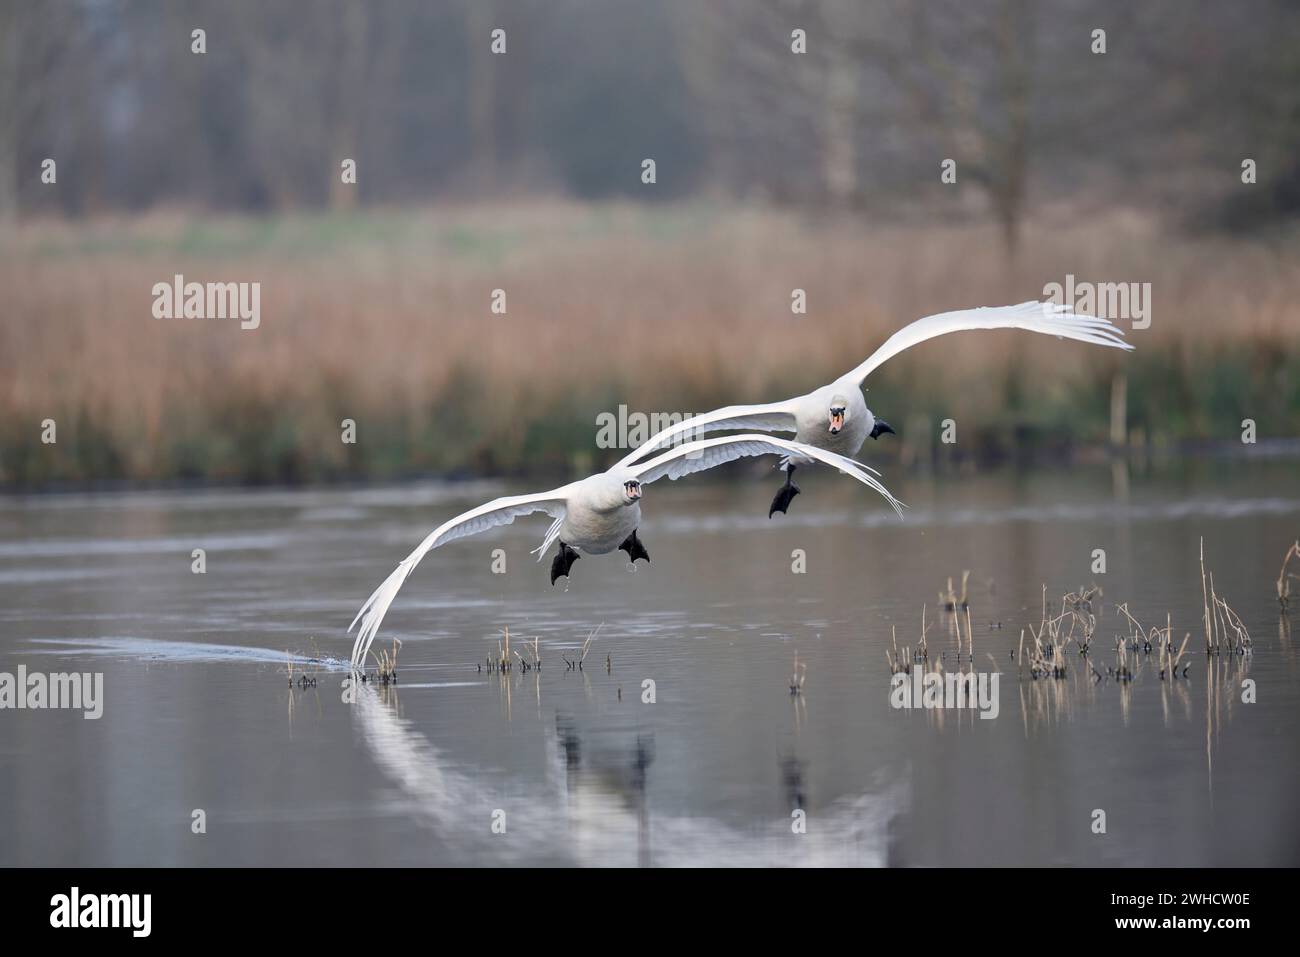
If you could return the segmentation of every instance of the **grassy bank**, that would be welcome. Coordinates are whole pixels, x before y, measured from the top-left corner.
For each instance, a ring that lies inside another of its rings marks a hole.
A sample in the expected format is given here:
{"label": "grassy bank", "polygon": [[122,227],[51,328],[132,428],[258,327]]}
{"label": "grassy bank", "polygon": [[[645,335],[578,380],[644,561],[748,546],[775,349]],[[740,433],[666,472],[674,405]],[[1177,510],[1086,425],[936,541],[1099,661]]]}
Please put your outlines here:
{"label": "grassy bank", "polygon": [[[99,480],[295,481],[440,473],[567,472],[609,459],[595,448],[596,415],[618,409],[694,413],[732,402],[771,400],[815,387],[855,365],[895,329],[923,313],[1040,298],[1045,283],[1077,279],[1152,283],[1152,326],[1129,334],[1138,351],[1128,355],[1016,333],[980,333],[938,339],[892,360],[870,381],[869,406],[914,436],[873,450],[873,460],[917,452],[916,432],[949,416],[958,420],[960,451],[975,456],[1107,440],[1113,377],[1126,375],[1130,441],[1156,445],[1239,436],[1242,418],[1255,418],[1261,437],[1300,436],[1300,240],[1249,241],[1165,236],[1149,223],[1121,216],[1032,227],[1017,263],[1005,264],[992,226],[910,227],[708,205],[653,207],[540,203],[261,220],[154,216],[124,221],[29,224],[0,233],[0,483],[12,487]],[[235,320],[154,320],[152,287],[177,273],[189,280],[261,282],[261,328],[243,331]],[[790,314],[791,289],[807,289],[808,315]],[[492,315],[489,297],[505,289],[507,315]],[[341,442],[341,420],[357,422],[357,443]],[[57,422],[57,443],[40,442],[44,419]]]}

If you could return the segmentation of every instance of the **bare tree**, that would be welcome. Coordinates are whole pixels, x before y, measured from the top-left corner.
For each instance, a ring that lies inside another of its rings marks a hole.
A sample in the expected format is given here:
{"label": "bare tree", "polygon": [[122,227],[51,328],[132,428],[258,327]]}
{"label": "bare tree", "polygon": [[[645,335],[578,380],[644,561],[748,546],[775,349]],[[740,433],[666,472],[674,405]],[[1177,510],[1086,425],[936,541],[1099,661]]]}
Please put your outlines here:
{"label": "bare tree", "polygon": [[51,131],[51,125],[40,126],[40,119],[67,85],[69,54],[78,44],[82,24],[68,5],[43,6],[15,0],[0,0],[0,220],[12,219],[18,213],[22,184],[26,178],[38,182],[39,166],[23,149],[34,145],[37,127],[45,135]]}

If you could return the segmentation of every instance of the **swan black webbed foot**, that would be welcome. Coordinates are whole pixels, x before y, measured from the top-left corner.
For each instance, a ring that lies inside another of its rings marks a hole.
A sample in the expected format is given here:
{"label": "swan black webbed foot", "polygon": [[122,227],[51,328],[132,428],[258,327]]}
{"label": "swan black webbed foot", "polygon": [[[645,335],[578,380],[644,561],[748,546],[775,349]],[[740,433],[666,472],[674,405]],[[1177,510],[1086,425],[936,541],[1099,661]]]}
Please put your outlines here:
{"label": "swan black webbed foot", "polygon": [[644,546],[639,539],[635,529],[619,547],[619,549],[627,552],[630,560],[633,564],[639,558],[643,558],[650,563],[650,556]]}
{"label": "swan black webbed foot", "polygon": [[552,562],[550,574],[550,581],[553,586],[559,577],[568,577],[572,564],[581,557],[579,553],[560,540],[559,550]]}
{"label": "swan black webbed foot", "polygon": [[785,514],[794,497],[800,493],[800,488],[792,482],[792,476],[795,469],[795,465],[791,464],[787,468],[785,484],[777,491],[769,510],[769,519],[778,511]]}

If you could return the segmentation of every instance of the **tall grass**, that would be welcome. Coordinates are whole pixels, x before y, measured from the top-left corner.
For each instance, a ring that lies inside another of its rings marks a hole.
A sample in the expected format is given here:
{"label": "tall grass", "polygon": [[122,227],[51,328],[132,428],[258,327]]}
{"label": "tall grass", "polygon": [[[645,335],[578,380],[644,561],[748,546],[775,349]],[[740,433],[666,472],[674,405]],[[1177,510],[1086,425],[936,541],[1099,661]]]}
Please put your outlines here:
{"label": "tall grass", "polygon": [[[820,385],[858,363],[893,330],[921,315],[947,309],[1041,298],[1043,286],[1073,273],[1079,280],[1151,282],[1153,327],[1129,334],[1138,351],[1130,355],[1011,332],[950,336],[911,350],[886,365],[869,383],[868,404],[886,419],[958,417],[965,449],[1106,440],[1111,378],[1121,367],[1128,375],[1129,419],[1140,442],[1236,437],[1243,417],[1255,418],[1262,435],[1300,435],[1300,244],[1171,237],[1148,222],[1117,215],[1081,226],[1031,228],[1017,263],[1004,263],[993,226],[882,226],[864,220],[732,207],[533,204],[361,212],[355,215],[201,220],[179,214],[83,223],[34,223],[0,233],[0,483],[22,486],[101,479],[279,481],[460,472],[559,472],[591,467],[611,457],[595,449],[596,415],[625,403],[635,411],[699,412],[726,403],[776,399]],[[150,287],[177,272],[192,281],[261,281],[261,328],[243,332],[235,321],[155,320]],[[792,316],[789,297],[796,286],[808,291],[808,315]],[[494,288],[506,290],[508,314],[495,317],[488,307]],[[41,444],[41,420],[57,421],[57,444]],[[357,444],[339,439],[345,417],[357,421]]]}

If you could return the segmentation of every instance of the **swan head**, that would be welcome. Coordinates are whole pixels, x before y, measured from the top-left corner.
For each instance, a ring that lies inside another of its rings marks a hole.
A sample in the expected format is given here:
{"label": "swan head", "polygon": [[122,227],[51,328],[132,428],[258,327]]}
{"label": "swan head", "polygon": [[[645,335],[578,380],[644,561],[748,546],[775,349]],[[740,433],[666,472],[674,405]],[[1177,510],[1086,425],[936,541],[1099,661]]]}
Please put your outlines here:
{"label": "swan head", "polygon": [[631,468],[619,467],[599,476],[593,489],[594,497],[593,503],[599,511],[607,512],[636,505],[641,499],[643,491],[641,479]]}
{"label": "swan head", "polygon": [[848,401],[841,395],[837,393],[830,400],[828,413],[829,419],[829,424],[828,428],[831,435],[837,435],[844,427],[848,418]]}

